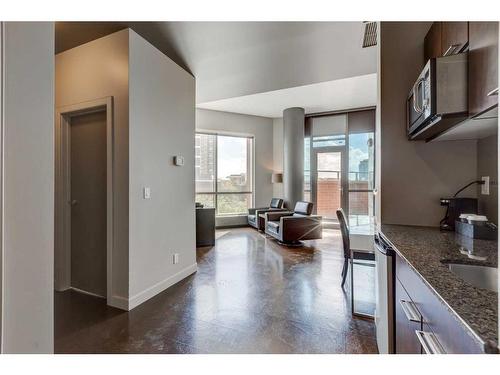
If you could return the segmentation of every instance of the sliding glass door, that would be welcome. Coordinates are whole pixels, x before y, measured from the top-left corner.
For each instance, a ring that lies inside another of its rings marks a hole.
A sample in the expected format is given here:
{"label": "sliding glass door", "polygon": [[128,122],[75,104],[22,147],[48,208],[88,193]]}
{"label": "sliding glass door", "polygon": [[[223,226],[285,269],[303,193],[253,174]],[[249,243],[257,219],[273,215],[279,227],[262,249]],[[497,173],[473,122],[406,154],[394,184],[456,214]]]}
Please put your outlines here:
{"label": "sliding glass door", "polygon": [[[310,122],[310,135],[308,159],[310,160],[310,178],[311,200],[314,204],[314,211],[319,215],[323,216],[323,224],[337,223],[336,211],[337,209],[346,207],[346,193],[347,171],[346,166],[347,161],[346,154],[346,139],[347,119],[345,114],[340,115],[313,117]],[[306,168],[309,167],[306,161]],[[305,170],[305,177],[307,177]]]}
{"label": "sliding glass door", "polygon": [[336,211],[338,208],[345,207],[345,184],[346,180],[345,165],[345,156],[344,147],[322,147],[313,151],[312,160],[312,169],[313,173],[312,184],[312,190],[317,214],[322,216],[325,222],[337,222]]}
{"label": "sliding glass door", "polygon": [[310,118],[309,122],[311,127],[305,139],[304,198],[314,203],[316,212],[324,217],[327,223],[337,221],[335,211],[339,208],[343,208],[349,218],[350,224],[354,226],[369,224],[371,219],[374,215],[374,197],[373,193],[374,185],[374,110],[366,110],[339,114],[318,116]]}

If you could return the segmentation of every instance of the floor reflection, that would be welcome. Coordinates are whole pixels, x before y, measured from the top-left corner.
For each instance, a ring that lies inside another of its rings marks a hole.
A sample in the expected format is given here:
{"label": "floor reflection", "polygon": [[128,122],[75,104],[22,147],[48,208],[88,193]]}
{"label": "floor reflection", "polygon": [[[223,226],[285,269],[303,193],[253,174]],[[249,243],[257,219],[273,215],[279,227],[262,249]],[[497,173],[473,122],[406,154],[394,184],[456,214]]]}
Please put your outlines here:
{"label": "floor reflection", "polygon": [[354,308],[357,313],[365,314],[373,317],[375,313],[375,267],[374,262],[368,261],[357,261],[357,264],[354,264]]}
{"label": "floor reflection", "polygon": [[[285,248],[252,228],[230,229],[218,237],[215,247],[197,249],[198,272],[128,313],[109,308],[101,301],[87,302],[92,297],[76,295],[72,292],[56,293],[55,351],[61,353],[113,353],[120,352],[143,353],[376,353],[376,348],[373,322],[351,316],[347,284],[344,292],[340,286],[342,259],[340,231],[325,229],[323,240],[311,241],[303,248]],[[368,297],[374,281],[369,277],[360,277],[356,282],[356,290],[366,290]]]}

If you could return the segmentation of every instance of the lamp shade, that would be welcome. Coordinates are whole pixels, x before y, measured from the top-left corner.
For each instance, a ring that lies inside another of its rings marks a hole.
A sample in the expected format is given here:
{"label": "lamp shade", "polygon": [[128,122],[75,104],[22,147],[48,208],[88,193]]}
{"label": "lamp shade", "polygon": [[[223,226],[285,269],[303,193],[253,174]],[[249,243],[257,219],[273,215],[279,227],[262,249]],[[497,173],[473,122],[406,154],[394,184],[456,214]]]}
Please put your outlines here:
{"label": "lamp shade", "polygon": [[281,173],[273,173],[272,176],[272,183],[282,183],[283,181],[283,174]]}

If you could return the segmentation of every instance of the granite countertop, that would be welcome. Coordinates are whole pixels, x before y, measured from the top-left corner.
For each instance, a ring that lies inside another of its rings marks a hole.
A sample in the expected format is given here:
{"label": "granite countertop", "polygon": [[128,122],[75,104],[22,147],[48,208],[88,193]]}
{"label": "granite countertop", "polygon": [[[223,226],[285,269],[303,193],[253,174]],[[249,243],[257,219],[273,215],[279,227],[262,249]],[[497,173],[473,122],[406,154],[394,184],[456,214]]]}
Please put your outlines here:
{"label": "granite countertop", "polygon": [[437,228],[382,224],[380,230],[385,238],[395,246],[395,250],[413,267],[434,291],[461,319],[478,337],[481,341],[498,343],[498,293],[489,290],[478,288],[466,283],[460,278],[449,270],[447,263],[456,263],[498,267],[498,252],[497,241],[476,240],[451,232],[442,232]]}

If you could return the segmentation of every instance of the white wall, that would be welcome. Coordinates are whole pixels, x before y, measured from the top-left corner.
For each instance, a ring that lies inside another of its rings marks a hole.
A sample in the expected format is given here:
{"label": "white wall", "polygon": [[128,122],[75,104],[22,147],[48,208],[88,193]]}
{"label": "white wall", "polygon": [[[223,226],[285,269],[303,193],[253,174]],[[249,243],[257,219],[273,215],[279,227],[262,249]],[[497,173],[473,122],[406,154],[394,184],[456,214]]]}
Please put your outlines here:
{"label": "white wall", "polygon": [[[130,287],[129,308],[132,308],[196,271],[194,175],[195,91],[195,79],[135,32],[129,32],[129,159],[130,190],[129,209],[129,247]],[[176,154],[185,157],[185,165],[181,167],[173,165],[173,158]],[[143,200],[143,190],[146,186],[151,188],[151,200]],[[173,253],[180,253],[179,264],[173,264]]]}
{"label": "white wall", "polygon": [[[476,179],[477,163],[477,141],[464,141],[432,142],[411,142],[406,139],[406,98],[409,91],[424,64],[423,48],[424,38],[430,26],[429,22],[381,22],[381,99],[380,116],[381,146],[380,150],[381,174],[381,219],[382,223],[429,226],[438,226],[445,212],[439,201],[439,197],[447,197],[453,194],[464,185]],[[476,196],[475,188],[471,188],[468,196]]]}
{"label": "white wall", "polygon": [[[3,157],[3,132],[4,126],[3,121],[4,117],[3,114],[4,110],[3,89],[0,89],[0,354],[2,351],[2,345],[3,303],[3,177]],[[3,88],[3,82],[4,64],[3,55],[4,47],[3,49],[4,41],[4,26],[3,22],[0,22],[0,88]]]}
{"label": "white wall", "polygon": [[[273,167],[274,173],[283,173],[283,150],[284,145],[283,136],[283,118],[274,118],[273,121]],[[283,198],[283,183],[274,183],[273,186],[273,197]]]}
{"label": "white wall", "polygon": [[[109,96],[113,96],[114,114],[114,194],[114,249],[112,262],[113,270],[111,305],[125,309],[133,308],[196,270],[194,211],[194,125],[195,87],[194,78],[179,67],[168,58],[131,30],[126,29],[56,55],[56,107],[64,106]],[[172,161],[174,155],[185,156],[185,167],[174,167]],[[152,189],[152,200],[142,199],[142,189],[145,185]],[[173,253],[180,253],[180,263],[173,265]]]}
{"label": "white wall", "polygon": [[[255,166],[254,183],[255,207],[263,207],[268,206],[273,195],[273,185],[271,182],[271,177],[273,170],[273,120],[269,118],[237,114],[225,112],[197,109],[196,112],[196,130],[216,131],[249,135],[254,135]],[[218,226],[247,224],[246,216],[238,216],[240,217],[217,218],[217,224]]]}
{"label": "white wall", "polygon": [[[128,234],[129,200],[128,146],[129,141],[128,96],[128,81],[129,77],[128,58],[128,30],[123,30],[56,55],[56,107],[71,105],[109,96],[113,96],[114,118],[114,229],[112,264],[113,271],[111,304],[118,307],[126,308],[129,293],[128,276],[129,265],[128,256],[129,238]],[[56,268],[64,266],[58,262],[59,257],[56,252]]]}
{"label": "white wall", "polygon": [[54,45],[54,24],[44,22],[30,23],[6,22],[5,26],[4,127],[4,167],[3,280],[2,353],[53,353],[53,259],[54,237]]}

